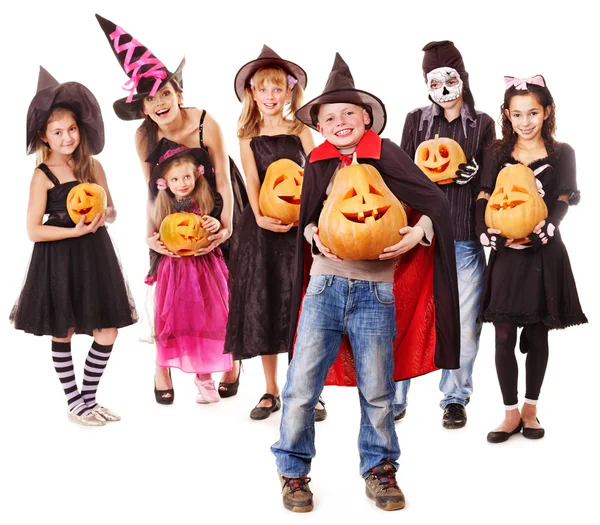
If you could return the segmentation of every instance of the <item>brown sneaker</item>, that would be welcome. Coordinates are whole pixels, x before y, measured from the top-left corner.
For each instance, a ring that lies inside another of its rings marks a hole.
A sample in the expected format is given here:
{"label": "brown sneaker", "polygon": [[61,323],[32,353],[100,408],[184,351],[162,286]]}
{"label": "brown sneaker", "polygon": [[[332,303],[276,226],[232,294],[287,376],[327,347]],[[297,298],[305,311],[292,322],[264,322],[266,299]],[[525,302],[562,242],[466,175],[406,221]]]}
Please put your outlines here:
{"label": "brown sneaker", "polygon": [[289,478],[279,475],[282,486],[282,492],[283,504],[285,508],[293,512],[308,512],[313,510],[313,495],[308,485],[311,479],[307,477],[299,478]]}
{"label": "brown sneaker", "polygon": [[372,469],[365,479],[366,485],[366,496],[375,501],[377,507],[387,511],[401,509],[405,507],[405,499],[403,494],[396,482],[395,476],[396,468],[390,463],[386,462]]}

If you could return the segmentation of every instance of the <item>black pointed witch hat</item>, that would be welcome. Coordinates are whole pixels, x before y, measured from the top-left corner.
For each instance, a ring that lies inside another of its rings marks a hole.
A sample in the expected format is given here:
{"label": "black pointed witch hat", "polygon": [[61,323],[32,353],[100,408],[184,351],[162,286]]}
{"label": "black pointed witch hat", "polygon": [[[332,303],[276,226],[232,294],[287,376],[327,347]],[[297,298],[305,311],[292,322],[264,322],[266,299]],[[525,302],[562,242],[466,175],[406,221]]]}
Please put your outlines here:
{"label": "black pointed witch hat", "polygon": [[144,97],[153,95],[167,84],[173,78],[181,88],[183,87],[182,72],[185,62],[184,57],[173,74],[166,67],[152,52],[123,29],[112,22],[96,14],[97,19],[106,36],[119,63],[130,79],[123,87],[130,94],[126,97],[115,101],[113,107],[117,116],[123,120],[134,120],[143,118],[141,104]]}
{"label": "black pointed witch hat", "polygon": [[307,74],[301,67],[294,63],[284,59],[264,44],[262,50],[258,58],[251,61],[242,66],[235,76],[234,87],[238,100],[242,101],[244,96],[245,89],[253,75],[261,68],[271,66],[276,66],[280,67],[289,74],[290,74],[299,82],[304,90],[307,84]]}
{"label": "black pointed witch hat", "polygon": [[330,103],[350,103],[364,107],[370,115],[371,121],[370,127],[375,133],[380,134],[386,126],[387,115],[384,104],[379,98],[372,94],[355,88],[353,77],[348,66],[338,52],[336,54],[333,66],[322,94],[302,106],[295,114],[296,118],[308,126],[316,130],[319,105]]}
{"label": "black pointed witch hat", "polygon": [[26,135],[27,145],[27,154],[32,154],[35,150],[37,135],[45,126],[52,109],[57,106],[64,107],[74,112],[79,126],[85,129],[92,156],[102,152],[105,142],[104,125],[99,104],[96,98],[88,88],[77,82],[70,82],[60,83],[46,70],[40,66],[37,91],[30,104],[27,115]]}

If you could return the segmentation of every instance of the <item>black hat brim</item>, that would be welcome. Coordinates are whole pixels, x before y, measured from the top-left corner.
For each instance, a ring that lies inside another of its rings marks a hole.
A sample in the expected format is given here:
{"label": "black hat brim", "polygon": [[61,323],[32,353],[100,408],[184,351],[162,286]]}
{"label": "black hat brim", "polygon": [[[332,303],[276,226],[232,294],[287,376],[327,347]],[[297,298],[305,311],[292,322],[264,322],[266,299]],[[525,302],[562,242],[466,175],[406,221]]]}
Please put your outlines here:
{"label": "black hat brim", "polygon": [[253,60],[242,66],[235,76],[234,83],[234,87],[236,95],[239,101],[243,101],[246,86],[252,76],[261,68],[272,66],[280,67],[288,73],[298,80],[304,90],[307,84],[307,74],[300,66],[292,62],[283,59],[272,57],[265,57]]}
{"label": "black hat brim", "polygon": [[44,89],[36,94],[30,104],[27,116],[27,155],[35,151],[36,140],[39,132],[45,127],[49,116],[53,108],[59,106],[68,108],[75,113],[79,126],[84,128],[92,156],[98,154],[103,150],[105,142],[104,125],[100,107],[96,98],[88,88],[77,82],[66,82],[50,88]]}
{"label": "black hat brim", "polygon": [[[117,116],[122,120],[133,120],[142,119],[144,116],[142,112],[142,100],[149,95],[150,91],[146,92],[139,92],[133,95],[129,103],[127,100],[128,96],[118,100],[113,103],[113,108]],[[185,58],[183,58],[175,72],[168,75],[166,79],[162,81],[157,90],[157,91],[163,89],[169,81],[174,79],[182,89],[183,85],[182,76],[182,71],[185,64]]]}
{"label": "black hat brim", "polygon": [[340,89],[326,92],[308,102],[295,113],[296,118],[311,128],[318,131],[316,113],[312,111],[315,106],[319,106],[323,104],[338,103],[349,103],[365,107],[369,113],[372,121],[370,128],[379,135],[385,128],[387,121],[387,113],[383,102],[377,97],[368,92],[356,89]]}

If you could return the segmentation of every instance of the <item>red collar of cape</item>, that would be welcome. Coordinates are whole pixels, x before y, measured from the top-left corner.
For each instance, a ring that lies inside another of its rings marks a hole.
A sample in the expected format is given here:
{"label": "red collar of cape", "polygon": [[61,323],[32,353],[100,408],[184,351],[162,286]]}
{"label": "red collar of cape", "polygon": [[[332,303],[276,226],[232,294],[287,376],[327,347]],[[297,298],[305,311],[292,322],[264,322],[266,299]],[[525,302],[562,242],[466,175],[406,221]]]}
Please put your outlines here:
{"label": "red collar of cape", "polygon": [[[354,151],[358,158],[367,158],[380,159],[382,145],[382,141],[381,137],[371,130],[367,130],[361,138]],[[324,143],[314,148],[311,153],[310,158],[310,163],[325,160],[337,158],[344,160],[352,158],[342,154],[331,142],[325,141]]]}

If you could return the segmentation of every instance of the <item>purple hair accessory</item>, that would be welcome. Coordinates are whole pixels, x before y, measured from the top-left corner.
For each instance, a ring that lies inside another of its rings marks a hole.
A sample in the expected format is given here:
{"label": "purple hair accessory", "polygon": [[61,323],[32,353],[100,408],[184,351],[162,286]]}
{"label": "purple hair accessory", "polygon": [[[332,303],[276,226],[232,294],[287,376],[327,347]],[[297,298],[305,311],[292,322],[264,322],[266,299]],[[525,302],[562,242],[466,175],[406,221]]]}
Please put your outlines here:
{"label": "purple hair accessory", "polygon": [[205,172],[205,170],[204,165],[200,164],[197,169],[198,174],[201,176],[203,176]]}
{"label": "purple hair accessory", "polygon": [[158,190],[163,190],[167,189],[167,184],[165,179],[163,178],[159,178],[158,180],[157,178],[156,185]]}
{"label": "purple hair accessory", "polygon": [[179,147],[169,150],[161,156],[160,157],[158,163],[159,164],[163,162],[168,159],[174,155],[182,152],[188,149],[187,147],[183,146],[179,146]]}
{"label": "purple hair accessory", "polygon": [[294,77],[292,75],[288,74],[287,77],[288,85],[290,89],[293,89],[294,87],[298,82],[298,80]]}

